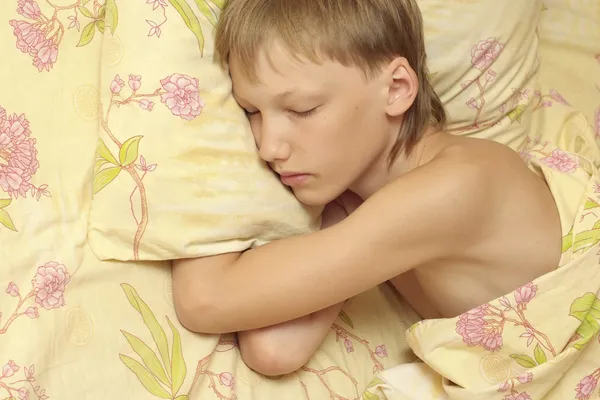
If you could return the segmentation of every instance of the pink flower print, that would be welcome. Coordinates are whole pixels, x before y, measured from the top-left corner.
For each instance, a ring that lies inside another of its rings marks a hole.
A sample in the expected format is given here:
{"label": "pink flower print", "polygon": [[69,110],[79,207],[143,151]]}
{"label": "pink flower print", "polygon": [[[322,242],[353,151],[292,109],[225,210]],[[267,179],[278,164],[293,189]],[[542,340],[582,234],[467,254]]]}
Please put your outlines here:
{"label": "pink flower print", "polygon": [[479,105],[477,100],[474,98],[470,98],[466,103],[467,106],[472,109],[478,109]]}
{"label": "pink flower print", "polygon": [[486,75],[486,81],[491,83],[492,82],[496,79],[497,75],[497,74],[495,71],[491,70],[489,70]]}
{"label": "pink flower print", "polygon": [[68,29],[76,28],[77,31],[80,31],[80,24],[78,19],[76,15],[72,15],[74,16],[69,16],[68,19],[69,20],[71,21],[68,27]]}
{"label": "pink flower print", "polygon": [[38,318],[39,316],[39,312],[37,307],[28,307],[25,313],[29,318],[34,319]]}
{"label": "pink flower print", "polygon": [[579,400],[585,400],[589,399],[595,390],[598,383],[598,377],[594,375],[589,375],[582,379],[575,389],[577,393],[576,394],[575,398]]}
{"label": "pink flower print", "polygon": [[19,0],[18,3],[17,12],[23,16],[30,19],[35,20],[39,19],[40,15],[41,15],[41,11],[38,5],[35,1],[31,0]]}
{"label": "pink flower print", "polygon": [[525,392],[521,393],[517,393],[509,395],[508,395],[503,399],[506,400],[532,400],[530,396]]}
{"label": "pink flower print", "polygon": [[375,354],[381,358],[386,358],[388,355],[387,350],[385,345],[379,345],[381,346],[377,346],[375,350]]}
{"label": "pink flower print", "polygon": [[529,283],[517,289],[514,293],[515,300],[519,306],[520,305],[526,306],[536,295],[539,286]]}
{"label": "pink flower print", "polygon": [[145,172],[150,172],[155,170],[157,166],[157,164],[146,165],[148,164],[143,156],[140,156],[140,164],[136,164],[135,167],[139,170]]}
{"label": "pink flower print", "polygon": [[233,389],[235,385],[236,381],[234,377],[231,373],[227,372],[224,372],[219,375],[219,380],[222,385],[229,387]]}
{"label": "pink flower print", "polygon": [[30,382],[34,382],[35,380],[34,373],[35,375],[35,366],[33,365],[32,364],[30,368],[24,367],[24,372],[26,380]]}
{"label": "pink flower print", "polygon": [[18,286],[11,281],[9,284],[7,290],[6,288],[6,293],[13,297],[15,297],[19,296],[20,293],[19,292]]}
{"label": "pink flower print", "polygon": [[541,160],[549,167],[555,169],[562,172],[571,173],[575,172],[579,165],[577,161],[571,156],[565,152],[559,149],[555,149],[550,156],[546,157]]}
{"label": "pink flower print", "polygon": [[156,35],[159,39],[160,37],[162,32],[161,29],[161,25],[160,25],[155,22],[150,20],[146,20],[146,21],[150,26],[151,27],[147,35],[149,37]]}
{"label": "pink flower print", "polygon": [[118,74],[114,77],[114,78],[110,85],[110,89],[113,94],[118,95],[125,84]]}
{"label": "pink flower print", "polygon": [[[512,307],[510,302],[504,295],[501,299],[500,297],[499,303],[504,307],[505,311],[507,311],[511,309]],[[522,157],[524,157],[523,154]]]}
{"label": "pink flower print", "polygon": [[500,392],[504,392],[508,391],[511,387],[511,385],[509,381],[505,381],[499,385],[499,387],[498,391]]}
{"label": "pink flower print", "polygon": [[141,86],[141,76],[137,75],[129,75],[129,79],[128,84],[132,91],[136,92]]}
{"label": "pink flower print", "polygon": [[483,329],[485,328],[486,322],[483,317],[486,315],[483,307],[479,307],[462,314],[459,318],[456,328],[456,332],[463,337],[463,342],[470,346],[475,346],[481,343],[485,336]]}
{"label": "pink flower print", "polygon": [[18,20],[12,20],[8,22],[13,28],[13,33],[17,40],[17,48],[22,52],[28,54],[35,52],[36,46],[45,40],[43,32],[36,27],[30,22]]}
{"label": "pink flower print", "polygon": [[354,351],[354,348],[352,342],[348,339],[346,338],[344,342],[344,345],[346,349],[347,353],[350,353]]}
{"label": "pink flower print", "polygon": [[160,81],[166,92],[161,95],[161,100],[171,111],[174,115],[179,116],[183,119],[188,120],[192,120],[201,113],[205,105],[199,94],[199,84],[198,79],[189,77],[188,75],[174,74]]}
{"label": "pink flower print", "polygon": [[37,67],[39,72],[44,70],[49,71],[53,66],[57,60],[58,54],[58,45],[52,39],[48,39],[44,41],[37,44],[35,48],[35,52],[33,54],[34,59],[33,64]]}
{"label": "pink flower print", "polygon": [[153,10],[155,10],[159,7],[165,8],[166,6],[167,8],[167,4],[165,0],[147,0],[147,4],[152,4],[153,6]]}
{"label": "pink flower print", "polygon": [[25,388],[20,388],[18,391],[19,396],[19,400],[28,400],[29,398],[29,391]]}
{"label": "pink flower print", "polygon": [[29,138],[30,132],[29,128],[29,123],[24,115],[18,116],[16,114],[6,119],[0,121],[0,151],[7,164],[0,164],[0,188],[6,192],[12,197],[16,198],[20,195],[25,197],[31,186],[30,180],[37,170],[39,166],[37,158],[37,151],[35,148],[35,139]]}
{"label": "pink flower print", "polygon": [[569,104],[563,96],[559,94],[556,90],[552,89],[549,93],[550,97],[556,102],[565,105],[569,105]]}
{"label": "pink flower print", "polygon": [[7,364],[5,364],[2,370],[2,377],[6,377],[5,378],[13,376],[15,373],[19,371],[20,367],[16,365],[16,364],[13,360],[9,360]]}
{"label": "pink flower print", "polygon": [[519,336],[522,338],[526,338],[527,340],[527,347],[529,347],[532,343],[535,338],[535,336],[533,332],[528,328],[526,328],[526,332]]}
{"label": "pink flower print", "polygon": [[545,101],[543,102],[542,102],[541,106],[545,108],[552,107],[553,103],[550,101]]}
{"label": "pink flower print", "polygon": [[151,101],[147,99],[143,99],[139,101],[139,105],[142,110],[152,111],[153,110],[154,102]]}
{"label": "pink flower print", "polygon": [[471,53],[472,59],[472,63],[473,67],[482,71],[486,69],[493,64],[493,63],[499,56],[504,47],[504,45],[498,42],[498,40],[494,38],[488,38],[487,40],[483,40],[477,43],[472,49]]}
{"label": "pink flower print", "polygon": [[503,343],[503,340],[501,334],[497,333],[493,333],[486,336],[483,341],[483,347],[487,350],[493,352],[498,350],[502,347]]}
{"label": "pink flower print", "polygon": [[524,373],[520,375],[517,378],[518,381],[523,384],[529,383],[533,381],[533,374],[531,373]]}
{"label": "pink flower print", "polygon": [[64,265],[56,262],[49,262],[39,267],[33,281],[36,292],[36,302],[43,307],[48,310],[61,307],[65,304],[64,297],[65,286],[70,282],[70,276]]}

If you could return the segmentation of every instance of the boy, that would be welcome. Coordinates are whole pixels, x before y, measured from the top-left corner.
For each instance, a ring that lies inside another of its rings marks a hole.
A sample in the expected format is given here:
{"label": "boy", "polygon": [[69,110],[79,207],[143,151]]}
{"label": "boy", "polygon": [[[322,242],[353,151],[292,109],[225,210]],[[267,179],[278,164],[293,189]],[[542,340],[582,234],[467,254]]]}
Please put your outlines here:
{"label": "boy", "polygon": [[191,331],[210,333],[238,332],[242,357],[251,368],[268,376],[293,372],[307,362],[323,340],[345,300],[389,280],[424,318],[452,317],[509,292],[558,267],[561,249],[561,224],[553,198],[544,181],[534,174],[512,150],[494,142],[450,135],[443,131],[446,113],[428,81],[421,15],[415,0],[230,0],[222,13],[217,31],[216,56],[223,67],[229,66],[235,99],[246,110],[260,155],[306,205],[326,205],[322,231],[277,241],[248,252],[174,262],[173,272],[175,305],[180,321]]}

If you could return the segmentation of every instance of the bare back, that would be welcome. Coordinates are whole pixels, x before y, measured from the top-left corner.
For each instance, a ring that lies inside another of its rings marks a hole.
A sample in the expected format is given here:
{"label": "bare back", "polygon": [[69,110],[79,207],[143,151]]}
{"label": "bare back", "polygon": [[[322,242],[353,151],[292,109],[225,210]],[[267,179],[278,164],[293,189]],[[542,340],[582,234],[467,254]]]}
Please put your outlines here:
{"label": "bare back", "polygon": [[558,266],[561,244],[561,229],[559,216],[552,195],[545,182],[531,171],[515,152],[499,144],[490,141],[459,137],[447,137],[441,140],[440,150],[433,158],[445,158],[447,163],[466,162],[481,168],[485,181],[481,182],[491,193],[489,204],[481,204],[489,217],[484,231],[469,248],[469,252],[453,259],[440,260],[422,265],[390,281],[424,318],[437,318],[454,317],[479,305],[499,297],[547,273]]}

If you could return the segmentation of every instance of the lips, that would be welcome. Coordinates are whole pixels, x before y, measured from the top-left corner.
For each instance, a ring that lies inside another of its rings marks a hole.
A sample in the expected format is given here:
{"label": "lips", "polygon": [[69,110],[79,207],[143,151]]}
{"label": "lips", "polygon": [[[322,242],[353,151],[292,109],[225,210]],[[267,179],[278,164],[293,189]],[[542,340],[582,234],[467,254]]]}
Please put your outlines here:
{"label": "lips", "polygon": [[283,184],[291,187],[298,186],[304,184],[307,180],[309,176],[308,174],[298,173],[280,173],[280,178]]}

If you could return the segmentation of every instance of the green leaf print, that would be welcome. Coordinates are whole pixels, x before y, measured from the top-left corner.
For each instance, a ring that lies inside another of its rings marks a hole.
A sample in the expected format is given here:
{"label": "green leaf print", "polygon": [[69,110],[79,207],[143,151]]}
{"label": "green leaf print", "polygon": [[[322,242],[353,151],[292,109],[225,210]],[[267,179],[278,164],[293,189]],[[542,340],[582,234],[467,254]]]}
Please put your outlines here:
{"label": "green leaf print", "polygon": [[588,210],[594,208],[600,207],[600,205],[599,205],[595,202],[590,199],[588,199],[585,204],[584,209],[584,210]]}
{"label": "green leaf print", "polygon": [[527,105],[521,104],[519,104],[511,111],[506,115],[511,119],[512,123],[516,122],[521,123],[522,121],[522,117],[524,113],[527,109]]}
{"label": "green leaf print", "polygon": [[98,139],[97,150],[97,156],[102,159],[105,160],[110,163],[115,165],[119,165],[119,163],[116,159],[112,154],[102,139]]}
{"label": "green leaf print", "polygon": [[95,18],[92,12],[86,8],[82,6],[81,6],[77,8],[79,12],[83,15],[88,18],[93,19]]}
{"label": "green leaf print", "polygon": [[82,30],[80,39],[77,45],[77,47],[81,47],[85,46],[91,42],[93,40],[95,32],[95,22],[93,21],[85,26]]}
{"label": "green leaf print", "polygon": [[[158,322],[155,316],[146,303],[141,300],[134,288],[127,284],[121,284],[122,287],[129,301],[132,305],[140,314],[145,324],[150,332],[159,352],[164,366],[168,366],[172,364],[169,355],[168,344],[166,334]],[[167,374],[170,378],[170,368],[166,367]]]}
{"label": "green leaf print", "polygon": [[93,186],[93,193],[94,195],[101,191],[105,187],[117,177],[121,171],[121,167],[117,166],[118,167],[113,167],[107,168],[98,172],[94,177]]}
{"label": "green leaf print", "polygon": [[123,363],[133,372],[134,372],[142,384],[149,392],[155,396],[165,399],[172,399],[172,396],[164,389],[153,375],[142,365],[139,362],[132,358],[122,354],[119,355],[119,356]]}
{"label": "green leaf print", "polygon": [[574,240],[573,247],[573,252],[581,251],[593,246],[600,242],[600,229],[591,229],[593,230],[584,231],[576,235]]}
{"label": "green leaf print", "polygon": [[362,400],[380,400],[379,396],[375,394],[368,392],[370,391],[364,391],[362,395]]}
{"label": "green leaf print", "polygon": [[0,209],[3,209],[10,205],[12,203],[12,199],[8,198],[10,199],[0,199]]}
{"label": "green leaf print", "polygon": [[573,247],[573,229],[572,227],[568,234],[563,237],[562,240],[562,248],[561,253],[564,253]]}
{"label": "green leaf print", "polygon": [[593,293],[587,293],[584,295],[576,299],[571,306],[569,315],[578,319],[581,323],[576,332],[580,338],[575,342],[574,347],[579,350],[583,349],[587,344],[600,330],[600,326],[598,322],[600,318],[600,299]]}
{"label": "green leaf print", "polygon": [[537,365],[541,365],[547,362],[547,358],[545,353],[542,347],[538,344],[537,344],[534,350],[534,354],[535,360],[537,363]]}
{"label": "green leaf print", "polygon": [[186,25],[192,32],[196,36],[201,54],[203,54],[204,47],[205,41],[203,32],[198,19],[187,2],[186,0],[168,0],[175,10],[180,14]]}
{"label": "green leaf print", "polygon": [[16,229],[12,220],[8,212],[3,209],[0,209],[0,224],[13,231],[17,232],[17,229]]}
{"label": "green leaf print", "polygon": [[144,136],[136,136],[129,139],[122,144],[119,154],[120,163],[124,167],[128,166],[137,160],[139,153],[139,147],[140,141]]}
{"label": "green leaf print", "polygon": [[187,395],[179,395],[181,396],[177,396],[174,400],[189,400],[189,396]]}
{"label": "green leaf print", "polygon": [[224,7],[225,0],[212,0],[212,3],[217,7],[222,10]]}
{"label": "green leaf print", "polygon": [[167,321],[173,334],[171,362],[172,390],[173,393],[178,393],[185,379],[187,373],[187,369],[183,354],[180,334],[168,318]]}
{"label": "green leaf print", "polygon": [[525,368],[533,368],[537,365],[535,361],[530,357],[526,355],[512,354],[511,353],[510,357],[515,360],[518,364]]}
{"label": "green leaf print", "polygon": [[375,377],[367,386],[367,388],[371,388],[376,386],[379,385],[384,385],[385,383],[381,378],[377,377]]}
{"label": "green leaf print", "polygon": [[100,20],[99,20],[97,21],[96,22],[96,27],[101,34],[104,34],[105,29],[105,25],[104,21]]}
{"label": "green leaf print", "polygon": [[106,0],[105,5],[106,10],[106,14],[104,20],[105,24],[109,27],[113,35],[117,28],[119,20],[119,14],[118,9],[116,4],[116,0]]}
{"label": "green leaf print", "polygon": [[352,321],[345,311],[341,310],[339,314],[339,318],[345,323],[353,329],[354,329],[354,326]]}
{"label": "green leaf print", "polygon": [[198,8],[204,17],[207,18],[213,27],[216,27],[217,23],[217,18],[213,11],[207,3],[207,0],[194,0]]}
{"label": "green leaf print", "polygon": [[159,380],[167,386],[171,386],[160,361],[153,350],[141,340],[135,336],[125,331],[121,331],[134,351],[139,355],[147,369]]}
{"label": "green leaf print", "polygon": [[571,306],[569,315],[574,317],[583,322],[588,314],[597,319],[600,319],[600,300],[595,294],[590,292],[585,294],[574,301]]}

